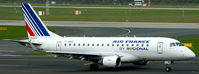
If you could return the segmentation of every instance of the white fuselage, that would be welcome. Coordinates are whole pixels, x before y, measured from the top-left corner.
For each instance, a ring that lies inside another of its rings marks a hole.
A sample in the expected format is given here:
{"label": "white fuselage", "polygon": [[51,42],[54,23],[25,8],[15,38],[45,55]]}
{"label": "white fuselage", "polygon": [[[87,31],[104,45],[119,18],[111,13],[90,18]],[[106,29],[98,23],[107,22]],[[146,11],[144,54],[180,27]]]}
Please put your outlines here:
{"label": "white fuselage", "polygon": [[195,57],[195,54],[188,48],[184,46],[180,46],[176,45],[175,46],[171,46],[171,43],[178,43],[180,42],[174,39],[159,37],[67,37],[65,38],[58,38],[60,39],[54,38],[47,38],[39,40],[36,40],[43,44],[41,45],[43,46],[39,47],[45,51],[57,51],[70,52],[89,53],[93,53],[97,52],[100,53],[105,56],[109,54],[117,55],[122,56],[121,59],[122,62],[130,62],[142,60],[181,60],[190,59]]}

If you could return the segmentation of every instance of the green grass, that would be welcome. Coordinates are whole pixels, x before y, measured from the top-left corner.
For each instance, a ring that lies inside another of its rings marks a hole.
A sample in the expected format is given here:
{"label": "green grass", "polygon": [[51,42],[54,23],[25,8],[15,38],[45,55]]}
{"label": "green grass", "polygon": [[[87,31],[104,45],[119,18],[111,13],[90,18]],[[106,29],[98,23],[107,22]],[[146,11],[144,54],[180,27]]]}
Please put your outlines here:
{"label": "green grass", "polygon": [[199,6],[198,4],[193,4],[179,5],[173,5],[164,4],[160,5],[153,5],[150,7],[148,8],[198,8]]}
{"label": "green grass", "polygon": [[[187,10],[184,12],[185,14],[184,18],[182,15],[182,10],[150,10],[132,9],[82,9],[68,8],[62,9],[64,8],[51,8],[50,11],[50,15],[48,16],[41,16],[42,20],[49,21],[89,21],[108,22],[124,22],[127,18],[129,21],[130,22],[166,22],[185,23],[199,23],[199,11],[195,10]],[[15,13],[15,9],[10,7],[0,7],[1,10],[0,11],[1,12],[0,16],[0,20],[23,20],[22,12],[21,8],[17,8],[17,13]],[[82,11],[82,15],[75,15],[73,14],[75,10],[80,10]],[[41,10],[46,10],[43,8],[35,8],[36,11]]]}
{"label": "green grass", "polygon": [[[167,3],[169,4],[153,4],[149,7],[146,8],[183,8],[183,7],[186,8],[198,8],[199,6],[196,2],[195,4],[193,3],[187,4],[181,5],[183,4],[171,4]],[[77,7],[130,7],[128,4],[124,5],[117,5],[119,4],[113,5],[109,5],[95,4],[50,4],[50,6],[62,6]],[[16,5],[20,6],[22,4],[18,3],[14,4],[15,3],[0,3],[0,5],[7,5],[16,6]],[[31,5],[36,6],[45,6],[44,2],[43,4],[34,3],[31,3]],[[140,6],[135,6],[138,7],[142,7]],[[143,7],[145,8],[147,7]]]}
{"label": "green grass", "polygon": [[0,39],[11,39],[18,38],[22,38],[26,36],[27,36],[26,29],[24,26],[0,26],[1,27],[7,27],[7,30],[0,30]]}
{"label": "green grass", "polygon": [[179,40],[183,43],[192,43],[192,46],[194,46],[189,48],[192,50],[198,57],[199,55],[199,38],[191,38],[189,39]]}
{"label": "green grass", "polygon": [[[0,39],[11,39],[22,38],[27,37],[27,34],[25,26],[1,26],[0,24],[0,27],[7,27],[7,30],[0,30]],[[57,32],[56,31],[55,29],[51,29],[51,28],[49,29],[53,32]]]}
{"label": "green grass", "polygon": [[[90,4],[50,4],[50,6],[63,6],[76,7],[129,7],[129,5],[104,5],[96,4],[98,5]],[[15,5],[19,6],[22,4],[18,3],[17,4],[11,3],[0,3],[0,5],[4,5],[17,6]],[[31,5],[36,6],[45,6],[45,4],[31,3],[30,2]]]}

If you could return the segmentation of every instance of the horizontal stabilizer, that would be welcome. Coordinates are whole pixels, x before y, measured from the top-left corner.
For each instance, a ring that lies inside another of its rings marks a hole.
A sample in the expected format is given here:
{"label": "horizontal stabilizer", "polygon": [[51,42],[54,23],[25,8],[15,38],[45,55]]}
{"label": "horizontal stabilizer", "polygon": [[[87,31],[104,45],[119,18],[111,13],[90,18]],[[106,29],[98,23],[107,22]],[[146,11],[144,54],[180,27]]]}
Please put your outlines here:
{"label": "horizontal stabilizer", "polygon": [[[28,40],[27,39],[25,40],[11,40],[14,42],[18,42],[20,44],[24,46],[29,46],[29,44],[30,44]],[[31,43],[34,45],[42,45],[39,43]]]}

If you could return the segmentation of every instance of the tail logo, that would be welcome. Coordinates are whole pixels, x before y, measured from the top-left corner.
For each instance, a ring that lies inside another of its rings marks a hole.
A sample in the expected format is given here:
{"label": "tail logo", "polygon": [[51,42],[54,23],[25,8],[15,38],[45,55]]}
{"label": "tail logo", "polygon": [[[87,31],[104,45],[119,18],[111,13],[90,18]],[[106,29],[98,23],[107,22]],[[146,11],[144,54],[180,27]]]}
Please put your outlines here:
{"label": "tail logo", "polygon": [[38,16],[33,9],[30,4],[26,3],[22,3],[22,6],[24,18],[25,22],[26,28],[30,36],[50,36],[50,34],[49,34],[47,29],[44,25],[40,18]]}

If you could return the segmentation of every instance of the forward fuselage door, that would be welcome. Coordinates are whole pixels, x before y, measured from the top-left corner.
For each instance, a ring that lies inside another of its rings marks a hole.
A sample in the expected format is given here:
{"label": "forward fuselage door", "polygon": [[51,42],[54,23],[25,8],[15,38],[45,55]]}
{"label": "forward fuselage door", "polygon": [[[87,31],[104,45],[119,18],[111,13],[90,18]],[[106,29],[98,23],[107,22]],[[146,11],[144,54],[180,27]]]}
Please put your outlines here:
{"label": "forward fuselage door", "polygon": [[158,42],[157,45],[157,52],[158,54],[162,54],[163,52],[163,42]]}
{"label": "forward fuselage door", "polygon": [[62,42],[61,41],[57,41],[56,46],[56,51],[61,51],[61,44]]}

